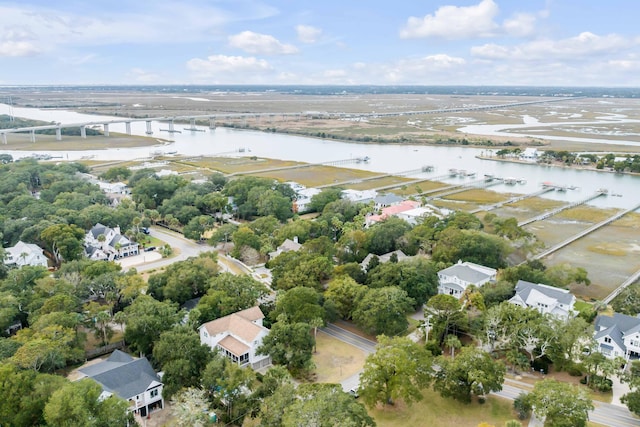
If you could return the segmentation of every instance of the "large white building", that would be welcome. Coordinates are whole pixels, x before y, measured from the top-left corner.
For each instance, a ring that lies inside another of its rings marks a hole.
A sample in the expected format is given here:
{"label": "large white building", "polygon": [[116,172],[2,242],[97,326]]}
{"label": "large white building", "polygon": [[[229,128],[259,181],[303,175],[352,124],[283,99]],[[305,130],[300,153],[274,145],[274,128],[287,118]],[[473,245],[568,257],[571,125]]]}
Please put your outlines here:
{"label": "large white building", "polygon": [[99,260],[113,260],[117,258],[125,257],[139,254],[139,247],[138,243],[132,241],[122,235],[119,227],[112,228],[98,223],[85,235],[85,252],[90,259]]}
{"label": "large white building", "polygon": [[561,318],[567,318],[574,317],[576,313],[574,309],[576,298],[567,290],[561,289],[556,287],[519,280],[515,289],[515,295],[508,301],[514,304],[524,307],[529,307],[534,308],[543,314],[549,314]]}
{"label": "large white building", "polygon": [[269,331],[262,323],[264,315],[258,306],[257,306],[205,323],[199,327],[200,340],[202,344],[208,345],[212,350],[216,350],[234,362],[242,366],[249,366],[256,370],[271,364],[270,356],[256,354],[256,350],[261,345],[264,338],[268,335]]}
{"label": "large white building", "polygon": [[640,318],[626,315],[614,312],[613,316],[600,315],[595,319],[594,329],[595,333],[594,338],[598,345],[597,350],[608,358],[623,357],[627,359],[636,359],[640,358]]}
{"label": "large white building", "polygon": [[474,263],[458,261],[458,263],[451,266],[438,272],[439,285],[437,293],[451,295],[459,300],[467,288],[472,285],[478,288],[489,282],[496,281],[497,270]]}
{"label": "large white building", "polygon": [[48,261],[42,249],[36,245],[19,241],[15,246],[6,248],[5,247],[6,255],[4,262],[7,266],[14,266],[20,268],[24,265],[48,267]]}

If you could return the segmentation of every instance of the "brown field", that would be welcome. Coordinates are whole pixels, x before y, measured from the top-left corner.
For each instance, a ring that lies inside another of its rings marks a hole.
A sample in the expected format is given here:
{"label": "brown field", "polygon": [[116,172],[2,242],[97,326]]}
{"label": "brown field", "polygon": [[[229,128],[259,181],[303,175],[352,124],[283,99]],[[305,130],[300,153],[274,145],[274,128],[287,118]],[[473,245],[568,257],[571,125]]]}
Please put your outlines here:
{"label": "brown field", "polygon": [[6,150],[50,151],[56,151],[97,150],[115,148],[122,148],[148,146],[163,144],[165,140],[140,136],[122,134],[111,132],[109,137],[101,136],[89,136],[85,139],[78,136],[63,136],[61,141],[57,141],[54,135],[46,135],[36,134],[36,142],[31,142],[29,133],[11,133],[7,134],[7,144],[2,146]]}

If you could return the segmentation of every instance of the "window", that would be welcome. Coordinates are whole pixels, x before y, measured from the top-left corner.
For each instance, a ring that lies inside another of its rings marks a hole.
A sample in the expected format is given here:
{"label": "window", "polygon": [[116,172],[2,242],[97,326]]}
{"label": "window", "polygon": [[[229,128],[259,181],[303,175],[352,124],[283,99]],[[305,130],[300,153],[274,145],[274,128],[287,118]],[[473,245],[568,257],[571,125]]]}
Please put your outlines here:
{"label": "window", "polygon": [[157,388],[153,390],[151,390],[150,395],[151,398],[158,396],[159,391],[158,390]]}
{"label": "window", "polygon": [[248,362],[249,358],[249,354],[248,353],[244,353],[246,354],[241,355],[240,360],[240,364],[244,364]]}
{"label": "window", "polygon": [[604,340],[605,343],[611,343],[611,341],[612,341],[610,337],[605,337]]}

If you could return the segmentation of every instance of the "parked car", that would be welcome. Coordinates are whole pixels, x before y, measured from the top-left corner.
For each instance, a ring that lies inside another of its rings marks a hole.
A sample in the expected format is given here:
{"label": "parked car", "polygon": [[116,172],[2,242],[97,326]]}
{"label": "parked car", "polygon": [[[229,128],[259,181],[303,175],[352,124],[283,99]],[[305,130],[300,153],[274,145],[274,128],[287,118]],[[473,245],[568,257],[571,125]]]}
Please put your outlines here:
{"label": "parked car", "polygon": [[359,396],[358,389],[359,388],[355,387],[349,390],[349,394],[350,394],[355,397],[353,398],[358,398]]}
{"label": "parked car", "polygon": [[145,247],[144,251],[147,252],[153,251],[157,249],[155,246],[151,246],[146,248]]}
{"label": "parked car", "polygon": [[141,232],[148,235],[149,233],[150,235],[150,231],[149,228],[145,227],[142,227],[141,230]]}

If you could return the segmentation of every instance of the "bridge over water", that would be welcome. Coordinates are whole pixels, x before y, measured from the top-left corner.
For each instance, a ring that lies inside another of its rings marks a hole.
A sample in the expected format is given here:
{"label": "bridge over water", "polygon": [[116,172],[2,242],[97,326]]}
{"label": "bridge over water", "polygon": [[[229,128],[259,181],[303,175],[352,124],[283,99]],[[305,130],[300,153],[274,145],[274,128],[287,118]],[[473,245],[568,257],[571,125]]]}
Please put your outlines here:
{"label": "bridge over water", "polygon": [[36,132],[44,130],[56,130],[56,140],[62,140],[62,129],[79,127],[81,138],[86,138],[86,127],[102,127],[104,136],[109,137],[110,125],[125,123],[125,133],[131,136],[131,123],[138,122],[146,122],[146,135],[152,135],[152,121],[167,123],[167,129],[161,129],[170,133],[181,132],[175,128],[175,122],[187,122],[191,125],[184,130],[193,131],[202,131],[196,125],[196,120],[208,120],[210,129],[215,128],[217,120],[254,118],[259,120],[263,118],[271,119],[279,117],[285,119],[289,118],[300,119],[339,119],[371,118],[456,113],[471,111],[481,111],[517,107],[530,105],[579,99],[583,97],[568,97],[490,105],[415,111],[404,111],[380,113],[311,112],[287,113],[221,113],[198,115],[161,116],[149,118],[115,118],[111,120],[101,120],[78,123],[56,123],[48,125],[4,129],[0,129],[0,136],[3,144],[7,144],[7,135],[11,133],[30,133],[31,142],[35,142]]}

